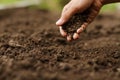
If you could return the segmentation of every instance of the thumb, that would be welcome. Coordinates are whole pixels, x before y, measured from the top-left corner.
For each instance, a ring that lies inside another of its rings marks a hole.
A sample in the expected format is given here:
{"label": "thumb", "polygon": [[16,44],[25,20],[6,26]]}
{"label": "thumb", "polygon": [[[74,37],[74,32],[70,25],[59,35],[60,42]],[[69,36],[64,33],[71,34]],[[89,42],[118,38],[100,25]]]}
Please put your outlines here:
{"label": "thumb", "polygon": [[72,7],[67,10],[63,12],[62,13],[61,17],[56,23],[57,26],[61,26],[65,23],[78,11],[77,8]]}

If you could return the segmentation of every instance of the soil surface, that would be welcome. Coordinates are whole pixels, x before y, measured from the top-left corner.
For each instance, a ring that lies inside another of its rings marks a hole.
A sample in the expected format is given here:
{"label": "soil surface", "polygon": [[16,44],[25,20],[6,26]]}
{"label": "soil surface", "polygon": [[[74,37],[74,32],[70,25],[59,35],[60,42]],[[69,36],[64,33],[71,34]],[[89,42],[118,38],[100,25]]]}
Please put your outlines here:
{"label": "soil surface", "polygon": [[120,80],[120,18],[119,13],[117,16],[117,13],[113,14],[103,14],[99,15],[93,23],[88,27],[86,31],[82,33],[80,39],[76,41],[70,42],[68,42],[60,35],[58,27],[54,26],[56,21],[59,16],[53,13],[47,11],[34,9],[35,10],[31,9],[23,8],[25,9],[17,9],[4,11],[0,11],[0,80]]}

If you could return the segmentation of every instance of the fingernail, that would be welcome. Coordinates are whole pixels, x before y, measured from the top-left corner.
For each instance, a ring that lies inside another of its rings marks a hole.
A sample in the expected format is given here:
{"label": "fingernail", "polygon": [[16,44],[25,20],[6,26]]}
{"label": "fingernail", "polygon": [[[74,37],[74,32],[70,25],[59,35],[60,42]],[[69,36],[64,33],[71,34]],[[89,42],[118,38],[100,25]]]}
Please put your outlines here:
{"label": "fingernail", "polygon": [[70,41],[72,40],[70,34],[68,37],[67,35],[67,40]]}
{"label": "fingernail", "polygon": [[62,25],[63,21],[64,20],[60,19],[56,22],[56,26],[57,24],[58,26]]}
{"label": "fingernail", "polygon": [[84,25],[82,25],[77,31],[78,34],[82,32],[84,29]]}
{"label": "fingernail", "polygon": [[74,39],[78,39],[79,37],[80,36],[76,33],[74,33],[73,38]]}
{"label": "fingernail", "polygon": [[77,31],[78,34],[82,32],[82,29],[80,27]]}

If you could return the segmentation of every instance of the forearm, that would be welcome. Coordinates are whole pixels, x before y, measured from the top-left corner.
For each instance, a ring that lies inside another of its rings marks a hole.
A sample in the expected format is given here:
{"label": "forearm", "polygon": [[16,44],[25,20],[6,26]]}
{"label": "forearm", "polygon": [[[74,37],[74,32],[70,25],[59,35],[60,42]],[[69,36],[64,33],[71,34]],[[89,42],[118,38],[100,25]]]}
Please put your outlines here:
{"label": "forearm", "polygon": [[101,0],[103,4],[107,4],[112,3],[120,2],[120,0]]}

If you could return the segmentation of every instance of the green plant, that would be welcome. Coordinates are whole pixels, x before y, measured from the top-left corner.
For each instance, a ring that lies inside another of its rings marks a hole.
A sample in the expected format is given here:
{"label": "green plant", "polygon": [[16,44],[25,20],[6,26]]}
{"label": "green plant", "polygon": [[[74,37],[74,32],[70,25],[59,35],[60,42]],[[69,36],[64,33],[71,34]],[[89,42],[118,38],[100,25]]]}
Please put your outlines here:
{"label": "green plant", "polygon": [[13,3],[19,1],[17,0],[0,0],[0,4],[8,4]]}

